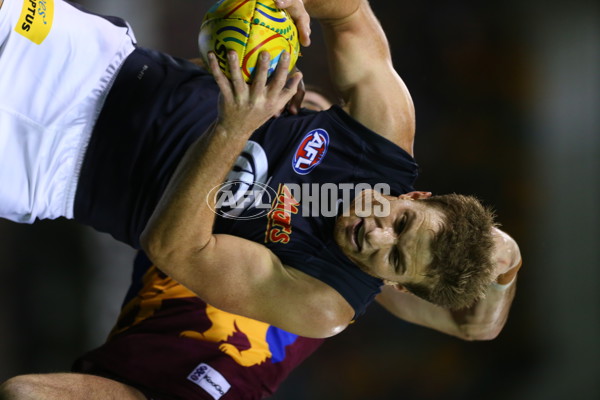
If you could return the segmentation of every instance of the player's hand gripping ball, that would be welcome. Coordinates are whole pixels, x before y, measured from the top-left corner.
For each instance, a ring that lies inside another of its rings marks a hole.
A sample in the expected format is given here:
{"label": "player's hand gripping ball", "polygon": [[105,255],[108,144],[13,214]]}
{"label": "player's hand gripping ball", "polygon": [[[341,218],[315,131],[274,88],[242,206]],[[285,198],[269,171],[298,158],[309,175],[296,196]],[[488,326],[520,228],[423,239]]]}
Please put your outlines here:
{"label": "player's hand gripping ball", "polygon": [[203,20],[198,39],[200,52],[205,62],[208,60],[207,56],[210,51],[214,52],[225,75],[230,78],[226,54],[228,50],[236,50],[245,81],[250,82],[260,52],[267,51],[271,54],[271,64],[269,70],[269,76],[274,70],[281,55],[286,50],[290,55],[290,72],[294,66],[299,55],[299,42],[297,29],[289,14],[284,10],[278,9],[273,0],[220,0],[210,8]]}

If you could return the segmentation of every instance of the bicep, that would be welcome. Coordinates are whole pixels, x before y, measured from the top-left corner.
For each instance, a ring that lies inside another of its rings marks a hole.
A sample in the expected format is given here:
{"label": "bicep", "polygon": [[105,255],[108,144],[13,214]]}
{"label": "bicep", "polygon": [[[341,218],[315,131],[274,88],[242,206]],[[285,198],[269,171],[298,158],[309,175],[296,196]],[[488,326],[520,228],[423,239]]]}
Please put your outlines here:
{"label": "bicep", "polygon": [[190,255],[188,259],[179,261],[181,264],[172,268],[163,266],[161,268],[208,303],[222,310],[262,321],[299,335],[311,337],[326,337],[338,333],[349,323],[353,315],[352,308],[337,291],[320,281],[293,268],[285,266],[277,256],[263,245],[236,236],[216,234],[205,247]]}
{"label": "bicep", "polygon": [[342,21],[328,24],[325,20],[324,24],[328,45],[333,82],[345,101],[349,114],[369,128],[397,144],[412,155],[415,127],[414,107],[409,91],[393,66],[388,42],[382,28],[366,1],[355,13]]}

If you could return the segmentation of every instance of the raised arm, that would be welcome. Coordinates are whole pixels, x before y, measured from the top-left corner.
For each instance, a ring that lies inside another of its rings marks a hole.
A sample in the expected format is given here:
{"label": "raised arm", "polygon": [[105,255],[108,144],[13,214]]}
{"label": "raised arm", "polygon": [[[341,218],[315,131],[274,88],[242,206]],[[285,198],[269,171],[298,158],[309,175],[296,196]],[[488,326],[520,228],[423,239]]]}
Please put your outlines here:
{"label": "raised arm", "polygon": [[456,311],[450,311],[431,304],[407,292],[402,292],[391,286],[385,286],[376,300],[395,316],[410,322],[427,327],[467,340],[487,340],[494,339],[500,332],[506,323],[511,305],[516,291],[516,276],[522,264],[520,252],[517,244],[512,238],[496,228],[494,233],[495,241],[496,279],[488,288],[486,295],[473,306],[467,309]]}
{"label": "raised arm", "polygon": [[415,130],[414,108],[409,92],[393,66],[388,42],[380,24],[366,0],[305,0],[305,6],[310,15],[320,21],[324,29],[333,83],[344,101],[349,114],[367,127],[394,142],[412,155]]}
{"label": "raised arm", "polygon": [[[212,305],[223,310],[266,322],[291,332],[310,337],[326,337],[337,333],[349,323],[354,313],[351,306],[331,287],[295,269],[285,267],[277,257],[263,245],[238,237],[213,233],[214,217],[214,196],[209,196],[210,190],[222,183],[251,134],[267,120],[280,111],[294,94],[301,79],[300,73],[287,77],[288,55],[283,55],[276,71],[267,85],[266,76],[269,64],[268,53],[263,53],[252,85],[245,84],[237,67],[232,72],[232,82],[228,81],[220,70],[214,56],[209,57],[209,65],[221,90],[219,117],[215,124],[189,148],[174,174],[141,237],[142,246],[155,265]],[[229,52],[230,65],[238,65],[235,52]]]}

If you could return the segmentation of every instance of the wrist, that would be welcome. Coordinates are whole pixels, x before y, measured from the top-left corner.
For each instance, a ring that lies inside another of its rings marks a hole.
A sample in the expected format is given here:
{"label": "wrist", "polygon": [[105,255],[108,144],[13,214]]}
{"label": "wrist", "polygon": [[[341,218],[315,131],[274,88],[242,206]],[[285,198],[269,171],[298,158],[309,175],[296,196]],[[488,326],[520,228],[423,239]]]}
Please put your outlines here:
{"label": "wrist", "polygon": [[231,146],[235,146],[236,142],[242,143],[242,147],[246,143],[248,139],[252,134],[260,125],[249,120],[249,118],[240,117],[238,118],[218,118],[213,128],[213,134],[226,140],[230,143]]}

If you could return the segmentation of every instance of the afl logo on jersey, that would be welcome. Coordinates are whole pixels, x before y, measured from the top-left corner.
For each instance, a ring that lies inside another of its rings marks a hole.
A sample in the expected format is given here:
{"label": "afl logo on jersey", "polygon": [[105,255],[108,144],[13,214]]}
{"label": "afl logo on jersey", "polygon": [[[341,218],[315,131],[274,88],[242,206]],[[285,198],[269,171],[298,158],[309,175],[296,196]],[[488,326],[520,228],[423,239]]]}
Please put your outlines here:
{"label": "afl logo on jersey", "polygon": [[315,129],[306,134],[295,152],[292,162],[292,167],[297,174],[304,175],[309,173],[321,163],[327,152],[329,141],[329,134],[323,129]]}

